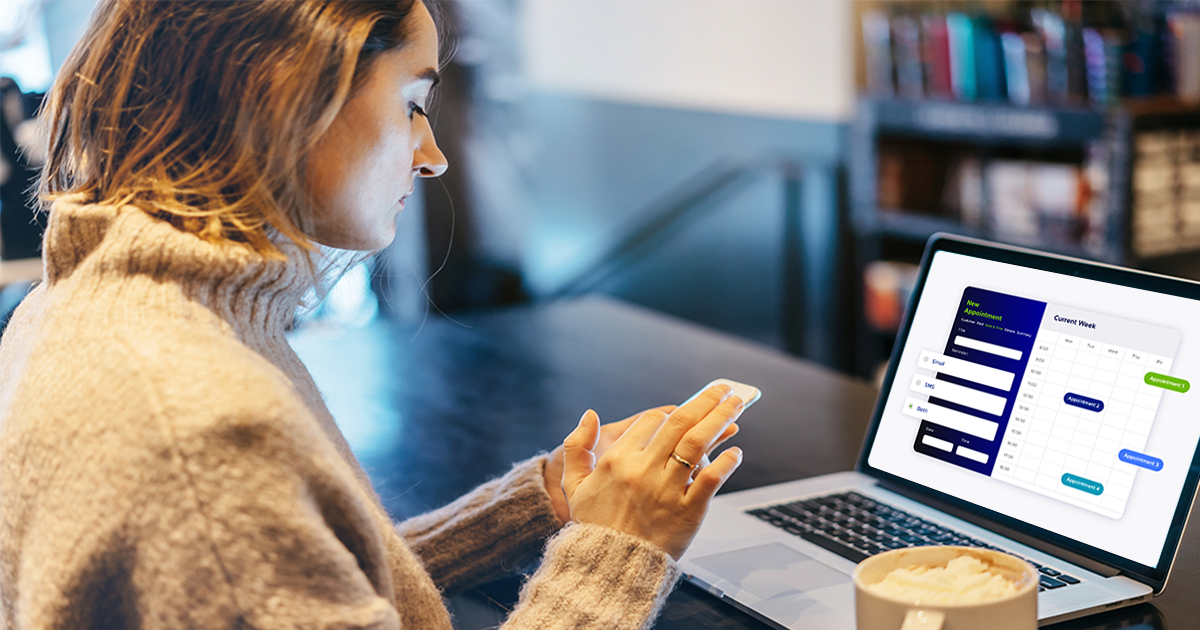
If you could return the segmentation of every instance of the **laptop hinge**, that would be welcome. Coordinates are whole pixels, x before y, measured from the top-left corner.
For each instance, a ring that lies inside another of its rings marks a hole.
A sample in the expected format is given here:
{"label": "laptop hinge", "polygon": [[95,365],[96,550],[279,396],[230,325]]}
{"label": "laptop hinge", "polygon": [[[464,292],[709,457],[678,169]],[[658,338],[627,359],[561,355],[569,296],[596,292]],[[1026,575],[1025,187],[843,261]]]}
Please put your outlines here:
{"label": "laptop hinge", "polygon": [[1046,542],[1033,536],[1026,534],[932,497],[901,486],[877,479],[876,483],[881,487],[949,514],[955,517],[979,526],[1038,550],[1061,558],[1105,577],[1113,577],[1120,574],[1119,569],[1101,563],[1064,548]]}

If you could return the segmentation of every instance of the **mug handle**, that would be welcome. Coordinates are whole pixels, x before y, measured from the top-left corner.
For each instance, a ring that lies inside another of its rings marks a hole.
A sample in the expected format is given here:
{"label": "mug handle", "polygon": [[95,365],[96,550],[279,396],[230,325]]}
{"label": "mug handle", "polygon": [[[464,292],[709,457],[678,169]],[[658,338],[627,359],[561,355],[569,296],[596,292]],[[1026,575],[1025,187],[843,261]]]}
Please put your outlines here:
{"label": "mug handle", "polygon": [[907,611],[901,630],[939,630],[942,628],[945,616],[943,612],[937,611],[921,610],[916,609]]}

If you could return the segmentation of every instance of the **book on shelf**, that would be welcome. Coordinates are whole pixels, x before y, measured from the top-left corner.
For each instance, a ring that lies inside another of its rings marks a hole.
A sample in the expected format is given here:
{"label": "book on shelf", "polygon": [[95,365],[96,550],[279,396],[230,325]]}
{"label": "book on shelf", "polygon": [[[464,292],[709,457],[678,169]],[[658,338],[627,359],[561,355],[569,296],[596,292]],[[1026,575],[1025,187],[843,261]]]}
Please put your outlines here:
{"label": "book on shelf", "polygon": [[1185,102],[1196,103],[1200,102],[1200,13],[1184,12],[1177,12],[1170,15],[1168,22],[1174,46],[1173,55],[1174,85],[1176,95]]}
{"label": "book on shelf", "polygon": [[892,57],[891,30],[889,18],[884,12],[872,11],[862,15],[862,32],[867,85],[868,91],[874,95],[888,97],[895,94],[893,77],[894,67]]}
{"label": "book on shelf", "polygon": [[948,33],[944,15],[930,14],[921,17],[922,57],[926,80],[926,90],[929,97],[940,99],[947,99],[953,97]]}
{"label": "book on shelf", "polygon": [[1085,28],[1083,32],[1084,52],[1089,99],[1092,104],[1102,106],[1111,106],[1118,104],[1120,96],[1121,64],[1123,51],[1122,34],[1114,29]]}
{"label": "book on shelf", "polygon": [[1004,69],[1004,60],[1000,45],[999,36],[990,20],[984,17],[975,17],[973,21],[974,52],[976,69],[977,99],[989,101],[1006,100],[1007,92]]}
{"label": "book on shelf", "polygon": [[922,62],[921,35],[920,26],[915,18],[908,16],[898,16],[892,20],[893,55],[896,73],[896,90],[898,95],[905,98],[919,99],[924,96],[925,89]]}
{"label": "book on shelf", "polygon": [[1008,98],[1014,104],[1025,106],[1032,104],[1032,91],[1030,79],[1028,56],[1025,40],[1020,33],[1012,32],[1001,33],[1000,39],[1003,53],[1005,74]]}
{"label": "book on shelf", "polygon": [[968,14],[957,12],[951,12],[945,18],[949,44],[951,85],[954,97],[959,101],[972,102],[977,99],[976,59],[975,23]]}
{"label": "book on shelf", "polygon": [[1159,83],[1160,53],[1161,39],[1154,30],[1152,20],[1138,20],[1133,24],[1131,39],[1124,49],[1122,60],[1122,74],[1123,92],[1134,97],[1151,97],[1158,91]]}

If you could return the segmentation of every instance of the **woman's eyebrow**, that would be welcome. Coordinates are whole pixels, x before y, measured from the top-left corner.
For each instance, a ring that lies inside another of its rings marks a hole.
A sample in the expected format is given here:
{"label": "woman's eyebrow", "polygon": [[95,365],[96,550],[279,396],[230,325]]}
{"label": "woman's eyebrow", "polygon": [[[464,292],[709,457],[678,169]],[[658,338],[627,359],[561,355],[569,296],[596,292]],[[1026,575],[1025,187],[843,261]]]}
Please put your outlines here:
{"label": "woman's eyebrow", "polygon": [[441,80],[441,75],[436,69],[428,68],[417,75],[418,79],[430,80],[432,83],[432,87],[438,85]]}

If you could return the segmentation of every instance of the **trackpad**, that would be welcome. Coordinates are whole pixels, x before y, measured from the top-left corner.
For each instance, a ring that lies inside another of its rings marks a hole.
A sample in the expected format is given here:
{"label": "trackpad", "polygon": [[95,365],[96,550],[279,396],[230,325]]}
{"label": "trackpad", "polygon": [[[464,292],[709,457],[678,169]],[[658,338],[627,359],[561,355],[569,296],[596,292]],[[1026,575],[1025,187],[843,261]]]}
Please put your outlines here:
{"label": "trackpad", "polygon": [[850,582],[850,577],[800,552],[779,543],[771,543],[695,559],[695,564],[763,600],[771,600],[781,598],[793,599],[800,594]]}

